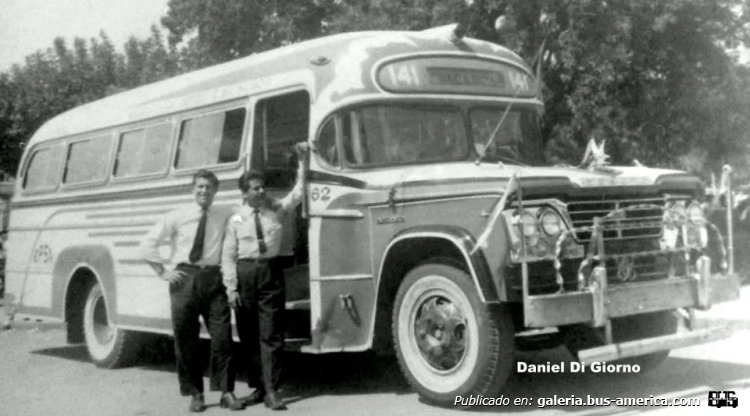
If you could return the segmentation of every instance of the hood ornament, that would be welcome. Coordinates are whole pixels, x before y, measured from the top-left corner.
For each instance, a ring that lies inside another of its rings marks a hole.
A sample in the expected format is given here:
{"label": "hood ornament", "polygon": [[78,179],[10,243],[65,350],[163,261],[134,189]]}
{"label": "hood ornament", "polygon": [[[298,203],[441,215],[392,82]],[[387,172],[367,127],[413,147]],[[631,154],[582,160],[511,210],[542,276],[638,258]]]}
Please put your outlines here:
{"label": "hood ornament", "polygon": [[606,140],[602,140],[601,144],[597,144],[595,139],[592,137],[588,143],[582,160],[579,166],[581,168],[587,169],[590,171],[597,171],[616,174],[619,172],[606,166],[610,165],[608,160],[610,156],[604,151],[604,147]]}

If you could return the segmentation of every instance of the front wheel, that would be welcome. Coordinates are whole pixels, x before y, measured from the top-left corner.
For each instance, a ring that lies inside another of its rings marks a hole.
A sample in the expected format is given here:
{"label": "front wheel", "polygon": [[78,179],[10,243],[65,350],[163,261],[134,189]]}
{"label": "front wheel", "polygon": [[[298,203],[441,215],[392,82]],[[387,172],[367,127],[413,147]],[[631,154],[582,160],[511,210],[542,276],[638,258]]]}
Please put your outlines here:
{"label": "front wheel", "polygon": [[100,283],[95,283],[89,290],[85,304],[83,322],[85,343],[91,359],[98,367],[107,368],[115,368],[124,366],[131,363],[136,353],[135,348],[137,344],[135,338],[136,334],[119,328],[112,324],[108,316],[106,301]]}
{"label": "front wheel", "polygon": [[393,335],[398,361],[407,380],[424,400],[443,406],[453,405],[457,396],[467,397],[472,394],[493,395],[499,391],[512,371],[514,347],[514,335],[510,315],[499,305],[483,304],[469,275],[458,268],[441,264],[427,264],[418,267],[409,272],[401,284],[396,297],[393,314]]}

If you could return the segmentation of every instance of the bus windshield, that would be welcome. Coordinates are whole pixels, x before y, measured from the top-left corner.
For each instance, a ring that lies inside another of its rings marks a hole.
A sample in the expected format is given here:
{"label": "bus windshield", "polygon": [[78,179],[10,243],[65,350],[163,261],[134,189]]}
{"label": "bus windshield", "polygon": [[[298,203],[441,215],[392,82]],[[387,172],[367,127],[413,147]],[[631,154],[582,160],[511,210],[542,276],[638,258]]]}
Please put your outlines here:
{"label": "bus windshield", "polygon": [[[506,111],[506,107],[479,107],[470,109],[469,114],[474,150],[483,161],[538,166],[544,164],[543,150],[540,127],[537,114],[533,111],[520,109],[509,109],[503,120],[503,115]],[[494,137],[490,136],[496,131]]]}
{"label": "bus windshield", "polygon": [[341,122],[345,158],[348,165],[360,167],[378,165],[394,165],[441,161],[461,160],[467,158],[469,150],[463,118],[460,109],[456,107],[448,107],[377,105],[346,112]]}
{"label": "bus windshield", "polygon": [[[475,160],[481,156],[483,161],[535,165],[542,164],[542,148],[537,113],[528,109],[511,109],[498,129],[497,126],[506,107],[493,107],[481,106],[462,108],[458,106],[439,106],[423,104],[383,104],[356,108],[344,111],[331,118],[321,131],[318,141],[318,152],[329,164],[338,165],[338,158],[334,148],[336,141],[334,135],[341,138],[344,162],[351,168]],[[497,127],[497,134],[485,150],[491,134]]]}

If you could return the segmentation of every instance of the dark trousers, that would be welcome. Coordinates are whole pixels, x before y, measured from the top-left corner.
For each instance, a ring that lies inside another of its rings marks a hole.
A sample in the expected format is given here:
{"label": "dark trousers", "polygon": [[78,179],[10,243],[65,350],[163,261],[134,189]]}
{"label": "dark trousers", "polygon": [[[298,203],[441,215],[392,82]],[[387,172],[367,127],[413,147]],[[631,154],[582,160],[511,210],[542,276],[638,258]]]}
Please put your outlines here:
{"label": "dark trousers", "polygon": [[248,358],[248,382],[249,386],[272,391],[279,388],[281,374],[281,356],[283,352],[284,333],[283,314],[285,306],[284,280],[281,268],[268,263],[259,263],[240,259],[237,266],[238,290],[242,305],[235,312],[238,333],[244,350]]}
{"label": "dark trousers", "polygon": [[234,377],[231,366],[231,349],[232,345],[231,328],[231,313],[219,268],[201,269],[180,264],[175,268],[188,274],[180,284],[170,284],[171,312],[174,332],[176,365],[181,394],[187,396],[204,392],[202,361],[200,354],[200,326],[199,317],[203,317],[211,338],[209,366],[210,378],[210,387],[212,391],[232,392],[234,388]]}

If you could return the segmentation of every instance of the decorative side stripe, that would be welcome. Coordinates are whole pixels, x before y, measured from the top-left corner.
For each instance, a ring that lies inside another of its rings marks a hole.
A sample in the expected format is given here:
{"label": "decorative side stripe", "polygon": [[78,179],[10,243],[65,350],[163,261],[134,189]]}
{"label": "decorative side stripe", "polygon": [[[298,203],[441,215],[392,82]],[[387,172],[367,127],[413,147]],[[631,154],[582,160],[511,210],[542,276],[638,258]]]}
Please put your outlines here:
{"label": "decorative side stripe", "polygon": [[145,230],[141,231],[112,231],[92,232],[87,235],[91,238],[110,237],[138,236],[140,236],[148,234],[149,230]]}
{"label": "decorative side stripe", "polygon": [[311,277],[310,281],[311,280],[318,281],[339,281],[360,280],[364,280],[373,279],[373,275],[367,274],[354,274],[350,275],[339,275],[327,276]]}
{"label": "decorative side stripe", "polygon": [[137,241],[116,241],[118,242],[114,242],[114,247],[132,247],[139,246],[141,242]]}
{"label": "decorative side stripe", "polygon": [[[97,229],[105,228],[100,224],[91,224],[83,225],[67,224],[65,225],[52,225],[44,226],[22,227],[17,227],[9,228],[9,231],[15,232],[24,231],[43,231],[66,230],[74,230]],[[122,227],[126,227],[130,228],[135,227],[151,227],[155,222],[145,222],[127,223],[123,222],[121,223],[106,224],[106,228]]]}
{"label": "decorative side stripe", "polygon": [[118,262],[119,264],[128,265],[145,265],[149,264],[144,260],[140,259],[119,259]]}
{"label": "decorative side stripe", "polygon": [[120,218],[122,217],[127,218],[141,216],[145,216],[162,215],[167,213],[171,211],[171,209],[160,209],[158,210],[136,211],[131,210],[129,211],[112,212],[110,213],[104,213],[86,214],[85,218],[88,220],[91,219],[116,218]]}
{"label": "decorative side stripe", "polygon": [[[9,229],[9,231],[49,231],[72,230],[88,230],[105,227],[100,224],[80,225],[67,225],[52,225],[33,227],[14,227]],[[107,228],[114,227],[126,227],[130,228],[135,227],[149,227],[155,224],[152,222],[135,222],[133,223],[125,223],[107,224]]]}

